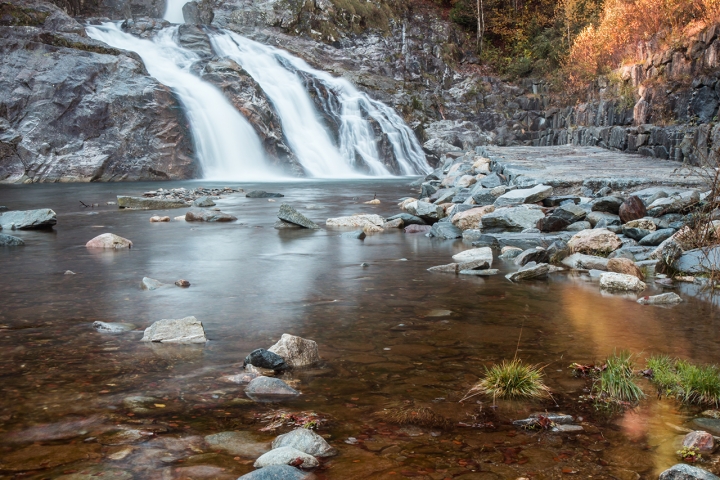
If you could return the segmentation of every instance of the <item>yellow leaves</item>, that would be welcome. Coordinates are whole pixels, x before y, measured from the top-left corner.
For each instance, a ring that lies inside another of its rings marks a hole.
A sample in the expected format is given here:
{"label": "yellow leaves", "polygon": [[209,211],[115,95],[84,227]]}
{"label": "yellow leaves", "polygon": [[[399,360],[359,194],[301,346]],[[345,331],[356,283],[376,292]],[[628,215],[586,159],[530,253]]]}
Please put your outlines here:
{"label": "yellow leaves", "polygon": [[157,403],[153,405],[156,407],[159,408],[164,408],[167,406],[164,404]]}

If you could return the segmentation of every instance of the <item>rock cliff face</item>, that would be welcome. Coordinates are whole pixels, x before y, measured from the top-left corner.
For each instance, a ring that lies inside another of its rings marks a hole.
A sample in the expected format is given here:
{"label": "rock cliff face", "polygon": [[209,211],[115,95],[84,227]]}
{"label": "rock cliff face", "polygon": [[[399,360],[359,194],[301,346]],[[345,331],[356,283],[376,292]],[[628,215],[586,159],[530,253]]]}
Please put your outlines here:
{"label": "rock cliff face", "polygon": [[0,3],[0,121],[0,180],[10,182],[105,181],[190,178],[199,174],[183,114],[171,91],[149,76],[137,57],[86,37],[82,25],[54,6],[43,3],[22,3]]}

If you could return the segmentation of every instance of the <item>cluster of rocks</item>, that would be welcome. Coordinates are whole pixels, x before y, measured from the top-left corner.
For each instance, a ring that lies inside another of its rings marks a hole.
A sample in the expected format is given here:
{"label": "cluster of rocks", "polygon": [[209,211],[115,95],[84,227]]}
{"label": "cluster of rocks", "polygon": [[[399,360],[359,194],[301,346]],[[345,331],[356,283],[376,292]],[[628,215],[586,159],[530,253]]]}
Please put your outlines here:
{"label": "cluster of rocks", "polygon": [[188,206],[203,207],[208,207],[215,206],[214,200],[221,198],[225,195],[244,192],[244,189],[234,189],[229,187],[208,189],[209,188],[198,187],[194,189],[181,188],[170,188],[166,189],[162,188],[152,191],[146,191],[140,196],[117,196],[117,204],[119,208],[142,209],[181,208]]}

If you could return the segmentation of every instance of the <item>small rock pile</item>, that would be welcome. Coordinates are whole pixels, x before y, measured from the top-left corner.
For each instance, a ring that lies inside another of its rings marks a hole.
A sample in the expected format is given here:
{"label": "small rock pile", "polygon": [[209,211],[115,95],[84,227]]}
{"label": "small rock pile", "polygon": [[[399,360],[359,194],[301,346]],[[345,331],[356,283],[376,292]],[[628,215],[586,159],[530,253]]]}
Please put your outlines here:
{"label": "small rock pile", "polygon": [[[208,188],[198,187],[194,189],[188,189],[181,187],[179,188],[172,188],[166,189],[162,188],[152,191],[147,191],[142,194],[142,197],[149,198],[153,198],[167,200],[179,200],[190,203],[202,197],[217,197],[234,193],[243,193],[244,189],[234,189],[229,187],[219,188]],[[200,206],[213,206],[211,205],[197,205]]]}

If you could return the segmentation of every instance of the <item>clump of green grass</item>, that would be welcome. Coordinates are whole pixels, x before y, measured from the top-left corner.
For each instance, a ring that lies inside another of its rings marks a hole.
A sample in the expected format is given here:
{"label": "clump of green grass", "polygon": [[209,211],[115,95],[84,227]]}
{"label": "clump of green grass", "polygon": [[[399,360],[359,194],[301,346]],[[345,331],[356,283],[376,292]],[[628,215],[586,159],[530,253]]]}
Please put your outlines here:
{"label": "clump of green grass", "polygon": [[527,364],[516,358],[511,361],[505,360],[499,364],[494,365],[485,371],[485,375],[468,393],[463,400],[478,394],[482,394],[493,397],[493,400],[500,398],[504,399],[541,398],[549,396],[549,389],[543,382],[542,368],[536,365]]}
{"label": "clump of green grass", "polygon": [[673,359],[667,356],[654,356],[647,359],[648,373],[652,381],[658,388],[660,394],[670,397],[674,397],[683,403],[720,406],[720,368],[714,365],[704,366],[698,366],[684,360]]}
{"label": "clump of green grass", "polygon": [[634,379],[635,375],[633,369],[634,366],[631,353],[624,351],[609,356],[594,385],[594,389],[599,398],[605,399],[616,402],[627,402],[636,403],[646,396],[639,386],[635,383]]}

